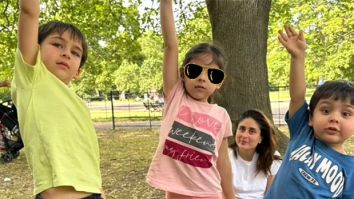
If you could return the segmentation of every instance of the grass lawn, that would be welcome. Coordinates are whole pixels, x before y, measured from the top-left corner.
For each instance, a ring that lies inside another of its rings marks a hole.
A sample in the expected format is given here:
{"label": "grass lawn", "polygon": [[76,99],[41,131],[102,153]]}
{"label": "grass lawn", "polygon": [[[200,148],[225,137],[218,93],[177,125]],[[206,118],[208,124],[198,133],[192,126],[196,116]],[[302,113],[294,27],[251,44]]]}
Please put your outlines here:
{"label": "grass lawn", "polygon": [[[164,198],[164,193],[150,188],[145,182],[145,177],[149,164],[158,142],[158,134],[157,130],[141,129],[137,129],[133,131],[127,131],[120,129],[114,131],[98,132],[101,154],[101,168],[103,180],[103,187],[108,198],[121,199],[157,199]],[[0,199],[33,199],[32,192],[32,178],[23,153],[21,153],[20,157],[12,163],[4,164],[0,165]],[[346,143],[347,153],[354,155],[354,136]],[[10,177],[11,181],[7,182],[3,180]],[[282,129],[283,133],[287,129]]]}
{"label": "grass lawn", "polygon": [[[101,155],[101,169],[103,180],[103,187],[108,198],[121,199],[159,199],[164,197],[164,193],[160,192],[149,187],[145,182],[145,176],[158,141],[158,134],[156,130],[141,129],[130,132],[119,130],[98,133]],[[24,155],[22,152],[20,157],[12,163],[4,164],[0,164],[0,199],[33,199],[32,192],[32,178]],[[10,178],[11,182],[5,182],[4,178]]]}
{"label": "grass lawn", "polygon": [[[290,99],[288,87],[287,89],[281,88],[283,89],[281,89],[277,91],[270,91],[269,94],[271,103],[272,102],[285,101],[289,101]],[[309,101],[315,90],[314,88],[307,88],[306,91],[306,99],[307,99],[309,103]]]}

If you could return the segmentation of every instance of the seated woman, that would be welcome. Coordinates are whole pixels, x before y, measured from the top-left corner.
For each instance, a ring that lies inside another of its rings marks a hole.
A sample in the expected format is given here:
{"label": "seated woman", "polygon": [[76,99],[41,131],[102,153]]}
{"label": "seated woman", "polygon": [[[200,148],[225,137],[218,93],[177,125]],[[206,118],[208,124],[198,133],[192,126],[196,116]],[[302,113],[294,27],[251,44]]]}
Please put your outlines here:
{"label": "seated woman", "polygon": [[232,167],[233,177],[233,184],[235,191],[235,198],[240,199],[262,199],[265,193],[269,188],[280,166],[281,162],[280,154],[275,150],[276,146],[275,135],[275,128],[265,114],[257,110],[248,110],[242,114],[236,125],[237,127],[236,131],[234,134],[234,143],[230,145],[229,155]]}

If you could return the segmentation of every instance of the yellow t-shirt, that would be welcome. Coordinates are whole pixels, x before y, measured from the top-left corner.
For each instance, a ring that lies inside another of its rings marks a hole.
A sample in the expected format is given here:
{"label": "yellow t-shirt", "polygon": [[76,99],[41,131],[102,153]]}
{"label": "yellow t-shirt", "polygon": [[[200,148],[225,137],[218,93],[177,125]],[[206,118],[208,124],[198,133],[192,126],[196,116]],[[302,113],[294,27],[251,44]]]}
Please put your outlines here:
{"label": "yellow t-shirt", "polygon": [[34,181],[34,195],[52,187],[63,186],[73,186],[75,190],[93,193],[101,193],[101,176],[100,171],[99,148],[96,133],[88,110],[84,102],[65,84],[50,72],[47,69],[41,60],[39,49],[35,66],[25,63],[19,50],[17,48],[15,64],[15,73],[12,88],[12,97],[18,111],[20,130],[24,142],[24,146],[26,157],[31,169]]}

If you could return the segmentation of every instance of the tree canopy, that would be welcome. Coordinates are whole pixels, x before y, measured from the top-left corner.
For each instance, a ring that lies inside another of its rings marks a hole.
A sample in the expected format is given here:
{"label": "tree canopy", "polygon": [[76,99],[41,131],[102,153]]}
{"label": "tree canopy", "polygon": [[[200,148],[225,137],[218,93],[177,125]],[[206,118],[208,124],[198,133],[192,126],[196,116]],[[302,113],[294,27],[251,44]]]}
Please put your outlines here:
{"label": "tree canopy", "polygon": [[315,84],[321,79],[326,80],[343,79],[354,81],[353,64],[354,50],[353,46],[354,42],[354,5],[353,1],[347,0],[314,0],[310,1],[304,0],[294,1],[280,0],[273,2],[271,11],[269,36],[268,43],[268,62],[270,83],[273,85],[287,85],[289,69],[285,51],[281,49],[276,37],[277,35],[277,30],[281,29],[284,24],[290,24],[303,31],[304,31],[308,45],[306,66],[308,83]]}
{"label": "tree canopy", "polygon": [[[153,1],[149,4],[140,0],[91,0],[85,1],[73,0],[69,1],[59,0],[41,0],[41,24],[51,20],[60,20],[77,25],[85,34],[89,43],[89,57],[82,78],[73,84],[74,89],[82,96],[91,95],[116,89],[121,92],[126,91],[138,93],[144,93],[151,89],[160,90],[162,86],[161,69],[163,44],[160,33],[157,1]],[[308,82],[315,85],[321,78],[325,80],[340,79],[354,80],[354,17],[353,13],[354,3],[349,0],[301,0],[297,1],[283,0],[272,1],[269,26],[267,61],[270,85],[280,86],[287,85],[289,69],[288,57],[277,41],[277,32],[286,24],[290,24],[304,31],[308,44],[308,52],[306,66]],[[201,0],[195,1],[184,1],[178,0],[175,7],[180,46],[180,61],[187,49],[195,44],[201,42],[211,41],[211,28],[205,2]],[[11,78],[17,41],[16,36],[17,32],[18,6],[17,0],[2,0],[0,4],[0,80]]]}

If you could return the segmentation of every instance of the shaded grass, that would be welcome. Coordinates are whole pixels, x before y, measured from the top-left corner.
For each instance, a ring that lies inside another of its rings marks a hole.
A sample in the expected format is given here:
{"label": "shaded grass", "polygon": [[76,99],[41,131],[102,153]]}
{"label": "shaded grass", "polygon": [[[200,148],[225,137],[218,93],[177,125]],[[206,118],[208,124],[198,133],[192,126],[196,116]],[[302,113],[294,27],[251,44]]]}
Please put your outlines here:
{"label": "shaded grass", "polygon": [[[108,199],[157,199],[164,198],[164,193],[160,191],[150,188],[145,182],[145,177],[152,157],[158,143],[158,129],[151,130],[147,129],[136,129],[132,131],[118,129],[113,131],[98,132],[101,155],[101,169],[103,181],[103,187]],[[12,163],[4,164],[0,165],[0,199],[33,199],[32,192],[32,178],[23,152],[20,157]],[[348,154],[354,155],[354,136],[345,143]],[[285,136],[289,136],[286,128],[280,128]],[[4,182],[4,178],[10,178],[11,182]]]}
{"label": "shaded grass", "polygon": [[[155,151],[158,141],[158,135],[157,130],[138,129],[130,132],[123,130],[119,130],[103,132],[98,133],[98,137],[100,145],[101,157],[101,169],[103,181],[103,188],[108,198],[127,199],[156,199],[163,198],[164,194],[157,190],[150,188],[145,182],[145,177],[152,157]],[[33,189],[32,184],[32,178],[23,152],[20,157],[12,163],[4,164],[0,165],[0,199],[33,199],[32,193]],[[10,178],[11,182],[4,182],[4,178]]]}
{"label": "shaded grass", "polygon": [[[270,100],[271,102],[284,101],[288,101],[290,100],[289,91],[287,87],[285,88],[281,88],[277,91],[271,91],[269,92]],[[306,89],[306,93],[305,95],[307,100],[309,101],[315,90],[315,88],[308,88]]]}
{"label": "shaded grass", "polygon": [[[149,114],[149,111],[115,111],[114,114],[115,118],[119,119],[120,120],[128,120],[132,119],[137,118],[141,120],[147,120],[150,118],[161,118],[162,116],[162,112],[152,112],[152,110]],[[108,120],[112,120],[112,114],[110,110],[107,111],[103,110],[90,110],[91,117],[94,121],[97,120],[101,120],[105,119]]]}
{"label": "shaded grass", "polygon": [[[19,154],[21,155],[14,161],[10,163],[4,164],[0,164],[0,198],[3,199],[29,199],[29,198],[33,199],[32,194],[32,177],[25,158],[23,154]],[[5,178],[12,179],[8,182],[5,182]]]}
{"label": "shaded grass", "polygon": [[120,130],[112,131],[105,133],[99,135],[101,146],[101,163],[104,189],[108,198],[135,198],[139,199],[148,198],[163,198],[164,195],[160,192],[149,187],[145,182],[145,177],[152,157],[158,143],[158,135],[157,131],[141,129],[141,131],[129,132]]}

